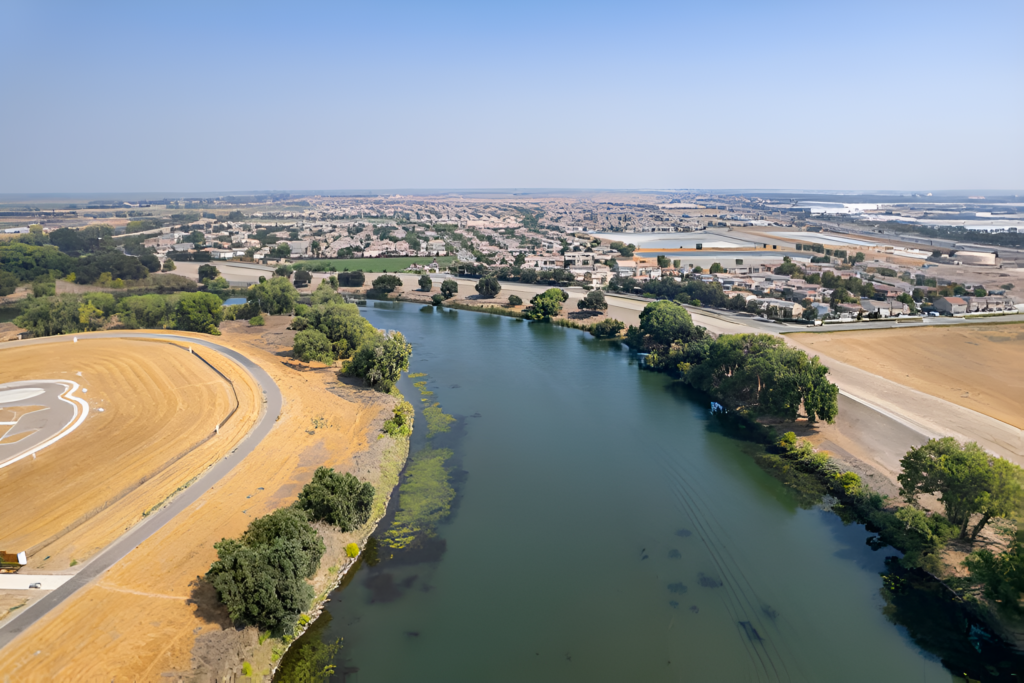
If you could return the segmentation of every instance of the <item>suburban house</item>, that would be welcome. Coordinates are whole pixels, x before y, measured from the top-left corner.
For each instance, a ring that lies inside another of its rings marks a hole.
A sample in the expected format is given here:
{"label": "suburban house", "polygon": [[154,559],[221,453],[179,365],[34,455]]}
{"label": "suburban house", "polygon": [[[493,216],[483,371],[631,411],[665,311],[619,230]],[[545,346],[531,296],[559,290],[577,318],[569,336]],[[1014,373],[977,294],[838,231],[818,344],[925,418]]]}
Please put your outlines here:
{"label": "suburban house", "polygon": [[967,312],[968,308],[968,304],[964,299],[957,297],[939,297],[932,302],[935,309],[942,313],[953,315],[963,314]]}

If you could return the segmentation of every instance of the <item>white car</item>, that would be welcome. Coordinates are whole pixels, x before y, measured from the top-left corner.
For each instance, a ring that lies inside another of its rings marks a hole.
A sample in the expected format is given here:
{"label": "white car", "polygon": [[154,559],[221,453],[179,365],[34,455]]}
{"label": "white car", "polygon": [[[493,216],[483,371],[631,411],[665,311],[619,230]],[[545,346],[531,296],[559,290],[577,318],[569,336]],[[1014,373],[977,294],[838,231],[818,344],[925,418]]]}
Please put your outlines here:
{"label": "white car", "polygon": [[29,589],[41,589],[41,583],[37,582],[29,584]]}

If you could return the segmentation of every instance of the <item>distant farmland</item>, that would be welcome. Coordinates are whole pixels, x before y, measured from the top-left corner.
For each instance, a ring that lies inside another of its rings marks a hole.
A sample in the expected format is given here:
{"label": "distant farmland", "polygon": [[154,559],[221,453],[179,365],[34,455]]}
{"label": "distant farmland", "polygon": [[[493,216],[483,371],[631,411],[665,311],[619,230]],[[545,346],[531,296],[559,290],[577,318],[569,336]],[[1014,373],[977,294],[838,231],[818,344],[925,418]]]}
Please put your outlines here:
{"label": "distant farmland", "polygon": [[436,260],[439,265],[444,267],[456,260],[454,256],[444,256],[442,257],[400,257],[365,258],[353,259],[320,259],[296,260],[293,265],[297,269],[316,266],[318,270],[342,271],[346,269],[350,271],[361,270],[368,273],[385,272],[395,272],[404,270],[414,263],[425,266]]}

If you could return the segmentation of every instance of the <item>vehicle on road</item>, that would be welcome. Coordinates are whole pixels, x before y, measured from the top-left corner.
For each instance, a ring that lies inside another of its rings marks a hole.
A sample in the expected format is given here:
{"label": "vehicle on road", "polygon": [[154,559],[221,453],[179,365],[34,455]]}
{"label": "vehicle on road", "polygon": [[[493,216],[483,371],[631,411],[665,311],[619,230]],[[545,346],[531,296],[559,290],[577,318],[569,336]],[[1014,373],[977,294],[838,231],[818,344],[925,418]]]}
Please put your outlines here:
{"label": "vehicle on road", "polygon": [[41,589],[41,583],[37,582],[29,584],[29,589]]}

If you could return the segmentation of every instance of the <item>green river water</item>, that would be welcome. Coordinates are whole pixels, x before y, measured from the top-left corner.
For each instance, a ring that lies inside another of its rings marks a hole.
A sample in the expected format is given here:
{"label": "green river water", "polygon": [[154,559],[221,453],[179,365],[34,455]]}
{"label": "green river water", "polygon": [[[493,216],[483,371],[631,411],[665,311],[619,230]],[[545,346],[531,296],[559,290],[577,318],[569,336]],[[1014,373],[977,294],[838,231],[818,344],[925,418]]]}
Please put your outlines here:
{"label": "green river water", "polygon": [[[400,389],[418,411],[404,483],[369,548],[316,623],[288,653],[276,680],[288,680],[304,645],[343,639],[333,679],[358,682],[501,681],[895,681],[934,682],[958,680],[942,662],[986,680],[1013,681],[1016,662],[928,583],[891,594],[882,589],[887,557],[898,554],[891,548],[871,549],[870,532],[818,507],[800,507],[796,494],[760,469],[751,456],[760,446],[729,437],[709,411],[709,400],[660,375],[640,370],[626,348],[571,330],[494,316],[399,303],[371,302],[363,313],[376,327],[401,330],[415,346],[410,372],[426,376],[401,380]],[[448,425],[437,410],[455,418]]]}

